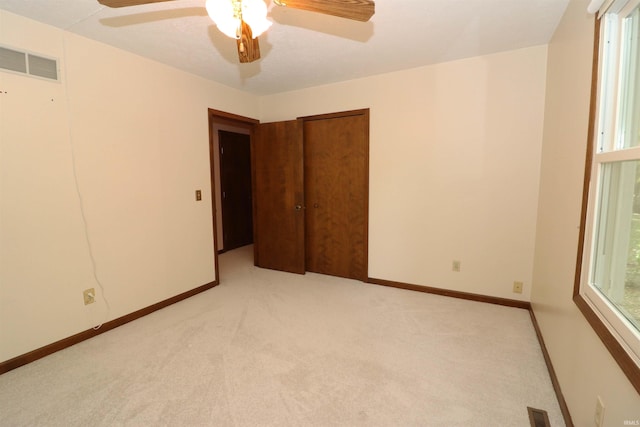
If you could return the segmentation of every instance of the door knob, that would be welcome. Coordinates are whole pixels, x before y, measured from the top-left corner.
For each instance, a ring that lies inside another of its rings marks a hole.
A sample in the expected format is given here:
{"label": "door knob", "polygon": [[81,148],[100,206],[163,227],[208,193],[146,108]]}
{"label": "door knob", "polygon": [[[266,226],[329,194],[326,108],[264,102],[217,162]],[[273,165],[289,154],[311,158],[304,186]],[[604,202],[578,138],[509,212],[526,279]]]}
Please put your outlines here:
{"label": "door knob", "polygon": [[295,210],[301,210],[302,208],[302,206],[300,205],[295,205]]}

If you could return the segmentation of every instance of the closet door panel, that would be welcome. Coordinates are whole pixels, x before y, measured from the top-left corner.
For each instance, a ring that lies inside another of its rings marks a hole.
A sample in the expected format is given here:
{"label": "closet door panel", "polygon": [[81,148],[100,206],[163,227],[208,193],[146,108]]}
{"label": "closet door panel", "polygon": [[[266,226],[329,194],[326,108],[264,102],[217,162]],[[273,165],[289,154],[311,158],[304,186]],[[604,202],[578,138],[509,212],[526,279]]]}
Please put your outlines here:
{"label": "closet door panel", "polygon": [[304,239],[305,219],[304,215],[303,152],[302,121],[293,121],[269,123],[257,125],[252,136],[252,151],[254,199],[254,252],[255,264],[260,267],[303,274],[305,270],[305,246]]}
{"label": "closet door panel", "polygon": [[368,178],[368,112],[359,114],[331,115],[327,118],[307,118],[304,122],[304,161],[306,220],[305,229],[306,267],[308,271],[362,280],[367,279]]}

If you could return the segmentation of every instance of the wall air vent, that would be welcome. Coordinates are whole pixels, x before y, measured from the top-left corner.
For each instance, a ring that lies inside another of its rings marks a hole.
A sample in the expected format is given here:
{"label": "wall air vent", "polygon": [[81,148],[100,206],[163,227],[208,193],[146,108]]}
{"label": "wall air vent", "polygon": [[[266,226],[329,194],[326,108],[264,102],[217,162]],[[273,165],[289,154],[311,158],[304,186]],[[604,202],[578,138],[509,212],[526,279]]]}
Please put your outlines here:
{"label": "wall air vent", "polygon": [[27,71],[26,53],[6,48],[0,46],[0,68],[21,73],[26,73]]}
{"label": "wall air vent", "polygon": [[29,74],[36,76],[54,80],[58,80],[58,76],[57,61],[53,59],[50,59],[30,54],[28,54],[28,70]]}
{"label": "wall air vent", "polygon": [[28,52],[2,46],[0,46],[0,70],[4,70],[44,79],[57,81],[59,80],[58,67],[58,60],[45,57]]}

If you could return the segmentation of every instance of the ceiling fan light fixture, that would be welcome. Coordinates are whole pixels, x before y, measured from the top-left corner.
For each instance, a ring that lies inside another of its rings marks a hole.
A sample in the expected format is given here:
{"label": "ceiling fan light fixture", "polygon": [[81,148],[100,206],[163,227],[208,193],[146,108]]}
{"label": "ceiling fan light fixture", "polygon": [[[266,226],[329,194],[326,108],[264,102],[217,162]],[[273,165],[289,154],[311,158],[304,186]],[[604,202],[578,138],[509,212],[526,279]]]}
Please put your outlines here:
{"label": "ceiling fan light fixture", "polygon": [[267,12],[267,7],[263,0],[207,0],[205,6],[208,14],[221,32],[231,38],[239,38],[242,20],[251,27],[253,39],[257,37],[269,28],[273,23],[266,18]]}
{"label": "ceiling fan light fixture", "polygon": [[[249,63],[260,59],[260,49],[258,37],[271,27],[272,22],[267,19],[268,9],[265,0],[205,0],[205,6],[208,14],[221,32],[232,39],[236,39],[239,63]],[[275,5],[325,14],[362,22],[368,22],[375,12],[375,0],[271,0]],[[170,0],[96,0],[101,4],[108,7],[115,8],[162,2]],[[612,2],[616,0],[592,0],[601,2],[605,1]]]}

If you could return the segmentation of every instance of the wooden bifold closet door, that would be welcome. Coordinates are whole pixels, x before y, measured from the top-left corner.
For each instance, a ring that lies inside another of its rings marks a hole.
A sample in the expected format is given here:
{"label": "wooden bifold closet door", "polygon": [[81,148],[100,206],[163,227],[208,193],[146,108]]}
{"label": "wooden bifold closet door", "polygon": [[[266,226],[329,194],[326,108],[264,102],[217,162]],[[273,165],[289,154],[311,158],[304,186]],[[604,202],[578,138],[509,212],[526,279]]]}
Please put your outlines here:
{"label": "wooden bifold closet door", "polygon": [[302,122],[298,120],[292,121],[255,125],[251,139],[252,147],[254,210],[254,261],[256,266],[301,274],[305,272],[304,237],[304,205],[303,168],[302,159],[303,155]]}
{"label": "wooden bifold closet door", "polygon": [[343,115],[332,115],[316,117],[304,121],[304,167],[306,215],[305,232],[305,264],[308,271],[362,280],[366,280],[367,274],[366,263],[368,163],[368,121],[364,114]]}
{"label": "wooden bifold closet door", "polygon": [[300,273],[307,271],[361,280],[367,280],[368,224],[368,165],[369,113],[367,109],[302,118],[295,121],[261,124],[257,126],[252,138],[254,170],[254,209],[255,263],[261,267]]}

